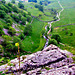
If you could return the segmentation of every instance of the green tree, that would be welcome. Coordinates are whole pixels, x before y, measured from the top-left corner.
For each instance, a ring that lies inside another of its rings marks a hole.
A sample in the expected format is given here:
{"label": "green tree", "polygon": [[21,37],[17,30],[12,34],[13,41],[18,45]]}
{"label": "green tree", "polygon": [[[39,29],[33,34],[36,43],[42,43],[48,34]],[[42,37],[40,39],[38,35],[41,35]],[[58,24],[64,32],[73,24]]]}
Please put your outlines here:
{"label": "green tree", "polygon": [[1,1],[4,5],[6,2],[5,0],[1,0]]}
{"label": "green tree", "polygon": [[53,34],[51,38],[57,40],[58,43],[61,42],[61,36],[58,34]]}
{"label": "green tree", "polygon": [[32,31],[32,26],[28,24],[28,25],[25,26],[24,33],[26,35],[31,35]]}
{"label": "green tree", "polygon": [[25,25],[27,20],[25,17],[21,17],[22,24]]}
{"label": "green tree", "polygon": [[5,11],[1,10],[0,11],[0,17],[3,18],[4,18],[6,14]]}
{"label": "green tree", "polygon": [[11,53],[13,49],[13,45],[12,44],[8,44],[6,47],[6,48],[7,51],[11,51]]}
{"label": "green tree", "polygon": [[24,6],[22,2],[19,2],[18,5],[19,8],[24,9]]}
{"label": "green tree", "polygon": [[25,36],[22,32],[19,36],[20,39],[24,39]]}
{"label": "green tree", "polygon": [[48,43],[48,45],[52,44],[57,45],[57,41],[54,39],[50,39]]}
{"label": "green tree", "polygon": [[8,33],[11,35],[15,35],[16,31],[14,28],[10,27],[9,28]]}
{"label": "green tree", "polygon": [[10,2],[15,4],[15,0],[13,0]]}

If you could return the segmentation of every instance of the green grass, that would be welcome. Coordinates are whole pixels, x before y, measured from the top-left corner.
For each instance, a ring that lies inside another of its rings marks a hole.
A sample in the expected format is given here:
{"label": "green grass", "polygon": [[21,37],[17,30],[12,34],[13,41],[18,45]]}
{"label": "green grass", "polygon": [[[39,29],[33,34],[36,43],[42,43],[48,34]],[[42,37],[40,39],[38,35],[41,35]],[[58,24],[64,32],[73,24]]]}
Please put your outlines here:
{"label": "green grass", "polygon": [[46,21],[50,21],[54,20],[53,17],[43,15],[37,19],[40,19],[38,20]]}
{"label": "green grass", "polygon": [[[53,33],[59,33],[60,36],[61,34],[62,39],[62,43],[67,44],[71,46],[75,47],[75,25],[70,25],[72,26],[59,27],[54,29]],[[70,37],[70,33],[73,33],[72,37],[71,35]],[[65,33],[68,32],[68,34]],[[65,29],[66,27],[66,31]]]}
{"label": "green grass", "polygon": [[[32,27],[32,35],[30,36],[26,36],[24,40],[23,41],[23,45],[25,45],[25,51],[29,51],[33,52],[37,51],[41,49],[43,48],[41,47],[43,47],[45,43],[45,39],[41,37],[40,37],[42,29],[45,24],[44,22],[39,21],[35,19],[34,20],[32,24],[31,23]],[[37,50],[36,49],[39,47],[39,49]]]}
{"label": "green grass", "polygon": [[36,8],[35,7],[35,3],[26,3],[25,1],[24,5],[26,9],[27,7],[27,11],[31,13],[31,15],[35,16],[39,16],[39,14],[43,14],[44,13],[38,10],[40,9]]}

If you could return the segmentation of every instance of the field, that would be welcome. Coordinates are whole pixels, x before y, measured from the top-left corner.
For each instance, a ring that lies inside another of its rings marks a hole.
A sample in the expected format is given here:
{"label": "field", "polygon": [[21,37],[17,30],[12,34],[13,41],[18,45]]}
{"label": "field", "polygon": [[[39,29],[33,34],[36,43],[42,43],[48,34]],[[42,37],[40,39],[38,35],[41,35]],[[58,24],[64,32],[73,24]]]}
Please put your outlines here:
{"label": "field", "polygon": [[[52,26],[55,27],[57,27],[57,28],[54,28],[54,30],[52,34],[55,33],[57,33],[61,35],[62,39],[62,43],[68,45],[67,47],[59,46],[62,47],[65,49],[68,48],[69,50],[68,46],[74,47],[74,51],[75,49],[75,24],[74,26],[75,22],[75,1],[73,0],[65,0],[67,1],[63,0],[64,1],[59,0],[64,9],[63,13],[62,11],[60,17],[61,20],[56,22],[52,23]],[[60,26],[67,25],[69,24],[73,24],[73,25],[61,27],[59,27],[56,26]],[[71,37],[70,34],[73,33],[73,34]],[[71,50],[72,50],[72,49],[71,48]]]}
{"label": "field", "polygon": [[[25,46],[25,51],[28,51],[35,52],[38,47],[41,46],[41,49],[42,49],[45,43],[45,39],[41,37],[40,37],[42,29],[45,24],[44,22],[39,21],[35,19],[34,20],[32,24],[31,23],[32,27],[32,35],[30,36],[26,36],[24,40],[23,39],[23,43]],[[41,42],[41,45],[40,44]],[[40,49],[39,48],[39,50],[40,50]]]}

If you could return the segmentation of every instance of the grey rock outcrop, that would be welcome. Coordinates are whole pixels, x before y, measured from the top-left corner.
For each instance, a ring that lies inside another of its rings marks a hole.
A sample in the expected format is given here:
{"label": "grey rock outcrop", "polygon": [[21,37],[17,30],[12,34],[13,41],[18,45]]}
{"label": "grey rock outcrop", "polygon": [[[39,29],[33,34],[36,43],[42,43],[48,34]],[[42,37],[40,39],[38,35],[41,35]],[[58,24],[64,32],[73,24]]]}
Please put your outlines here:
{"label": "grey rock outcrop", "polygon": [[[75,65],[71,65],[71,66],[70,68],[70,64],[74,63],[73,62],[72,58],[67,58],[67,55],[65,55],[69,52],[65,51],[64,53],[64,50],[62,50],[56,46],[55,45],[51,45],[41,51],[39,51],[30,55],[24,55],[20,57],[20,64],[21,62],[20,68],[21,74],[24,72],[26,72],[25,75],[66,75],[64,72],[63,74],[63,71],[67,73],[67,74],[68,75],[70,75],[69,71],[70,72],[71,70],[71,75],[74,75],[75,73],[74,69],[75,71]],[[19,62],[17,58],[15,58],[15,59],[10,61],[10,63],[14,65],[15,66],[9,66],[8,64],[0,66],[0,71],[4,71],[4,74],[5,73],[11,73],[12,72],[16,75],[18,75],[19,67],[19,63],[17,62]],[[5,72],[6,69],[8,71],[6,72]],[[60,71],[62,72],[59,72]]]}

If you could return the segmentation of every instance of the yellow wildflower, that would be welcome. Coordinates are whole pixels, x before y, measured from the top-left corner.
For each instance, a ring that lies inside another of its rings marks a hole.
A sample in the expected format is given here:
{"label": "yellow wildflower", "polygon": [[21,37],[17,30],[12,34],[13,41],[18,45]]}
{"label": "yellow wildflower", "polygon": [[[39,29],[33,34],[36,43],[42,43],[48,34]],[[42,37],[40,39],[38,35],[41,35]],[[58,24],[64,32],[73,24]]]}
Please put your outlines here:
{"label": "yellow wildflower", "polygon": [[19,46],[19,43],[15,43],[15,46]]}

